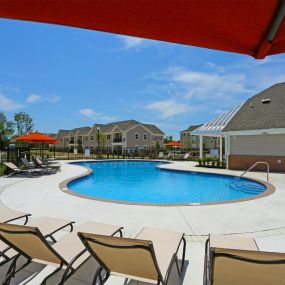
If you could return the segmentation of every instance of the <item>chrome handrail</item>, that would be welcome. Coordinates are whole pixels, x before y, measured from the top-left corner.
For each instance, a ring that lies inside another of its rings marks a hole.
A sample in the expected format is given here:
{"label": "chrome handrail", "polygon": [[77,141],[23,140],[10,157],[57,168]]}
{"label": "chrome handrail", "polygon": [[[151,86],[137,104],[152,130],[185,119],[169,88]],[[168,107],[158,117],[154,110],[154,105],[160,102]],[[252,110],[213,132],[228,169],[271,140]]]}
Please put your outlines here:
{"label": "chrome handrail", "polygon": [[269,180],[269,175],[270,167],[268,162],[260,161],[255,162],[250,168],[249,168],[240,175],[240,177],[241,177],[254,168],[256,165],[261,164],[265,164],[267,167],[267,183]]}

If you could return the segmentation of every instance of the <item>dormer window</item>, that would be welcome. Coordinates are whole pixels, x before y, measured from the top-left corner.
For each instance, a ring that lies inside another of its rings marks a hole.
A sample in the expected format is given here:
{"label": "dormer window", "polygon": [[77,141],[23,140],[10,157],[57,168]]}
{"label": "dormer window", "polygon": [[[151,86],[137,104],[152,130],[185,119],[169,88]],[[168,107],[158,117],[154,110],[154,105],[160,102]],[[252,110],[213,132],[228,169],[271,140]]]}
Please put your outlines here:
{"label": "dormer window", "polygon": [[270,104],[271,103],[271,99],[267,98],[269,99],[264,99],[260,100],[262,101],[262,104]]}

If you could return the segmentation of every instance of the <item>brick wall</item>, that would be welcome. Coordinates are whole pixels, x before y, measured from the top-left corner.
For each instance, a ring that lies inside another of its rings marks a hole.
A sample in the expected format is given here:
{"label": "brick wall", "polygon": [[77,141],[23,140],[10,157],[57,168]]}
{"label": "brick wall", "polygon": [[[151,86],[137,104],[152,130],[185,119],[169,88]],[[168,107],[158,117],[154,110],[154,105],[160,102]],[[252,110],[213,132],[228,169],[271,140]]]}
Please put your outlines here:
{"label": "brick wall", "polygon": [[[259,161],[264,161],[269,163],[270,167],[270,171],[281,172],[285,172],[285,156],[279,156],[281,157],[273,156],[255,156],[235,155],[230,155],[229,158],[229,169],[238,170],[245,170],[247,169],[256,162]],[[259,165],[254,169],[259,170],[266,170],[266,166],[264,165]],[[278,163],[278,160],[282,161],[280,162],[282,163]]]}

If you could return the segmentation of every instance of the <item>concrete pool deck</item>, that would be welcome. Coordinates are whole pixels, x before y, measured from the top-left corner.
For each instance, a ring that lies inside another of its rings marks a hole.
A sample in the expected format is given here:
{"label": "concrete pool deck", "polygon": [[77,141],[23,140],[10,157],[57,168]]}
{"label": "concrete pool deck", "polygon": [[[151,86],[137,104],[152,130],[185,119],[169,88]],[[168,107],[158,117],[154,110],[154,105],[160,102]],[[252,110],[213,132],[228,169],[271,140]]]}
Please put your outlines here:
{"label": "concrete pool deck", "polygon": [[[54,175],[35,178],[0,178],[0,207],[7,207],[30,213],[34,216],[48,216],[74,220],[78,225],[88,220],[124,226],[124,236],[133,236],[144,226],[156,227],[185,232],[187,236],[188,245],[187,256],[189,263],[183,280],[179,282],[177,280],[169,284],[202,284],[204,242],[208,233],[231,234],[239,234],[252,236],[256,238],[260,249],[285,252],[285,219],[284,215],[285,203],[285,174],[271,172],[269,182],[275,186],[276,190],[273,194],[258,199],[235,203],[212,205],[190,206],[173,206],[169,207],[126,205],[85,199],[64,193],[59,188],[59,184],[65,180],[85,173],[86,169],[77,165],[72,165],[62,161],[62,171]],[[171,169],[238,175],[242,172],[228,170],[199,168],[192,162],[175,162],[163,165],[163,168]],[[265,173],[252,172],[246,176],[262,180],[266,179]],[[72,278],[68,284],[91,284],[80,278]],[[115,283],[112,278],[107,284],[123,284],[123,282]]]}

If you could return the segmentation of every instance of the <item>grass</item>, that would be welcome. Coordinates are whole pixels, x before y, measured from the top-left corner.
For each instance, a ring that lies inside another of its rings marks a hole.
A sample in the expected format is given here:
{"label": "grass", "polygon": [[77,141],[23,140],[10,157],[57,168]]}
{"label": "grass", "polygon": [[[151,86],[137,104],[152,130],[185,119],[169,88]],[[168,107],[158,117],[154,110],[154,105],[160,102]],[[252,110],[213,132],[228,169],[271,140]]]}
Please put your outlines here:
{"label": "grass", "polygon": [[3,176],[4,174],[5,169],[5,165],[2,163],[0,163],[0,176]]}

